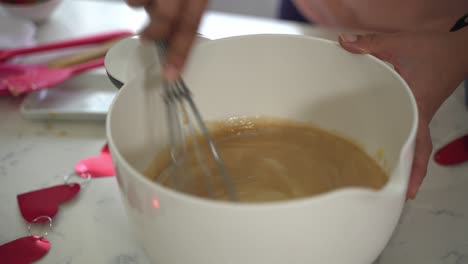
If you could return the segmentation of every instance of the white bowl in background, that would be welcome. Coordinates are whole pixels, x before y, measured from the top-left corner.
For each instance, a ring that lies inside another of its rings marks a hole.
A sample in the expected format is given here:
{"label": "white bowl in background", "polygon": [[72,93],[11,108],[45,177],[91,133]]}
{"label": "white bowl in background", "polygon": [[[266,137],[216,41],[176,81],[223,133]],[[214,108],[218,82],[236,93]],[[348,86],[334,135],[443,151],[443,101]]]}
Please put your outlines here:
{"label": "white bowl in background", "polygon": [[[127,213],[136,236],[153,263],[181,263],[202,264],[237,263],[248,264],[306,264],[315,263],[338,264],[370,264],[376,259],[388,242],[397,224],[404,204],[413,155],[418,118],[415,100],[407,84],[390,66],[369,55],[357,55],[346,52],[335,42],[303,36],[273,35],[252,35],[208,41],[194,47],[184,74],[184,79],[192,90],[203,117],[210,121],[235,116],[267,115],[309,122],[343,135],[362,145],[367,152],[373,156],[380,150],[384,151],[389,173],[389,182],[380,190],[352,187],[337,190],[303,199],[268,203],[238,204],[208,200],[179,193],[152,182],[143,176],[142,172],[160,149],[168,143],[164,120],[164,104],[157,99],[161,76],[150,68],[134,68],[136,75],[126,82],[116,97],[107,119],[107,136],[116,170],[116,176]],[[139,51],[143,52],[147,47],[142,46]]]}
{"label": "white bowl in background", "polygon": [[63,0],[48,0],[46,1],[42,1],[38,3],[31,3],[22,4],[0,3],[0,6],[13,15],[20,17],[25,18],[34,22],[40,23],[46,20],[50,17],[60,4]]}

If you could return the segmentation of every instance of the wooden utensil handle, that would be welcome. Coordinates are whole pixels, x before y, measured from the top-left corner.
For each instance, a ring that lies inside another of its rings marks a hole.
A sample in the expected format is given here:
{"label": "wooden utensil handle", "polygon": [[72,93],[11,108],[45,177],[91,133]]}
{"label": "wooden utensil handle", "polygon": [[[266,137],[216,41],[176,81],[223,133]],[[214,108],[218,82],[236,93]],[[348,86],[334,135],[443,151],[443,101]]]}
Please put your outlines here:
{"label": "wooden utensil handle", "polygon": [[119,39],[115,40],[109,41],[96,47],[94,47],[89,50],[84,51],[77,54],[72,55],[61,58],[55,59],[47,63],[48,66],[52,68],[63,68],[68,67],[99,58],[104,56],[107,52]]}

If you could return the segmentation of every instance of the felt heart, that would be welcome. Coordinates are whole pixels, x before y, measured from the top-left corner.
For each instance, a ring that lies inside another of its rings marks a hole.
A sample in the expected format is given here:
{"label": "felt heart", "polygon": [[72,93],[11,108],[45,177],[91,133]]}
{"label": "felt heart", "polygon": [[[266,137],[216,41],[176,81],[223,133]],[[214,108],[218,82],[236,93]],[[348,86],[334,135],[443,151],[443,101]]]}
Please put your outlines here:
{"label": "felt heart", "polygon": [[[18,204],[22,215],[25,220],[31,223],[37,218],[41,216],[48,216],[52,218],[56,215],[60,204],[71,199],[76,196],[80,189],[80,185],[75,183],[70,184],[64,184],[17,195]],[[44,222],[48,220],[45,218],[41,218],[35,222]]]}
{"label": "felt heart", "polygon": [[91,176],[92,178],[101,177],[105,177],[114,176],[115,174],[111,156],[108,148],[107,143],[102,149],[100,155],[87,158],[80,161],[75,165],[75,172],[80,176],[84,178]]}
{"label": "felt heart", "polygon": [[40,259],[47,253],[50,248],[50,244],[47,239],[36,236],[29,236],[17,239],[2,245],[0,245],[0,262],[3,263],[28,264],[35,261]]}
{"label": "felt heart", "polygon": [[464,136],[454,140],[438,150],[434,155],[434,159],[438,164],[447,166],[452,165],[456,165],[463,162],[468,161],[468,135]]}

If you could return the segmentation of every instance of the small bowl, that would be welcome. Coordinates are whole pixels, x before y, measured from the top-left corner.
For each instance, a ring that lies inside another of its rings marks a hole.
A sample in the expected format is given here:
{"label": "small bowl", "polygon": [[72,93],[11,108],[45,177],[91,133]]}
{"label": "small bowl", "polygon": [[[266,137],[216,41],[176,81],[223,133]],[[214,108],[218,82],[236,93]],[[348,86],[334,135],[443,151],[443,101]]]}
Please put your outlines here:
{"label": "small bowl", "polygon": [[27,19],[37,23],[43,22],[49,18],[57,8],[63,0],[46,0],[48,1],[43,1],[36,3],[20,3],[16,4],[12,3],[3,3],[5,2],[0,3],[0,6],[8,12],[13,15]]}

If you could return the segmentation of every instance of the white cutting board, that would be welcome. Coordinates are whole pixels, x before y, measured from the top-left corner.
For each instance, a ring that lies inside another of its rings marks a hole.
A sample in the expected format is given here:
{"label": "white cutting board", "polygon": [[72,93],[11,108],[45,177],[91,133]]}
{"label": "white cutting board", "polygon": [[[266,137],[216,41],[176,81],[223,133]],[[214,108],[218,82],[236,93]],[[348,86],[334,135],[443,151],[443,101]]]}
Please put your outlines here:
{"label": "white cutting board", "polygon": [[103,70],[92,71],[78,75],[67,81],[53,88],[30,93],[26,97],[21,106],[21,112],[23,116],[30,119],[53,120],[105,120],[110,105],[114,97],[118,91],[111,83]]}

